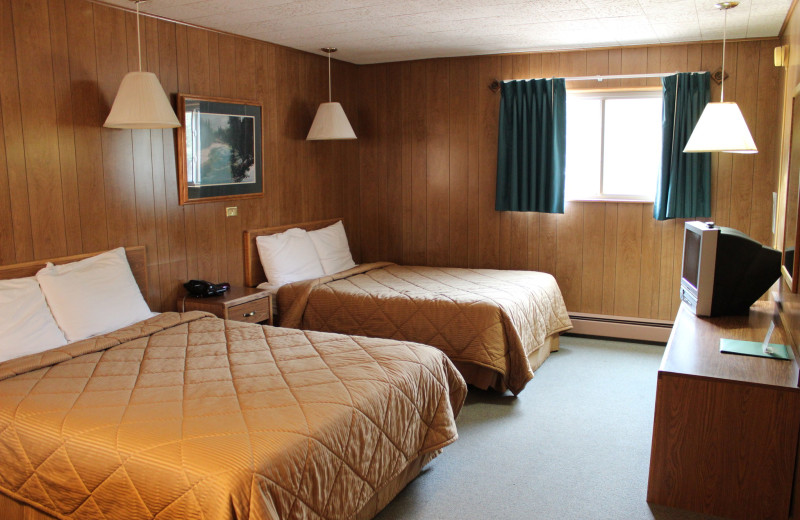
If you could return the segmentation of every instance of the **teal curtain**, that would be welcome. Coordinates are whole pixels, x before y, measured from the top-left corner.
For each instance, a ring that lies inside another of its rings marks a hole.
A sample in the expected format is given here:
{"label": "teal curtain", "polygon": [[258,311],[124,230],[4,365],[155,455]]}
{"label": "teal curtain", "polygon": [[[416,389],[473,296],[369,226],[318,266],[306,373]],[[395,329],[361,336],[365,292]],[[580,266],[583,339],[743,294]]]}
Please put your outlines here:
{"label": "teal curtain", "polygon": [[564,213],[565,158],[566,148],[566,97],[565,80],[561,78],[511,81],[501,83],[501,93],[498,140],[496,207],[497,211],[529,211],[549,213]]}
{"label": "teal curtain", "polygon": [[710,101],[710,73],[702,73],[680,73],[663,78],[662,155],[662,163],[654,206],[654,217],[658,220],[680,218],[711,217],[711,153],[684,153],[683,150],[704,108]]}

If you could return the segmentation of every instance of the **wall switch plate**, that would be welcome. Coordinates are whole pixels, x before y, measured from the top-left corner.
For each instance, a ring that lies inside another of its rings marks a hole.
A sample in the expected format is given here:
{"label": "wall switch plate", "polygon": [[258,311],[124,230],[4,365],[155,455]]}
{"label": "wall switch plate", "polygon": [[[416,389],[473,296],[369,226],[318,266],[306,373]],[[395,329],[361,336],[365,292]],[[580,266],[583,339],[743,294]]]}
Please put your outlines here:
{"label": "wall switch plate", "polygon": [[226,216],[229,217],[233,217],[238,215],[238,207],[233,206],[235,207],[226,207]]}

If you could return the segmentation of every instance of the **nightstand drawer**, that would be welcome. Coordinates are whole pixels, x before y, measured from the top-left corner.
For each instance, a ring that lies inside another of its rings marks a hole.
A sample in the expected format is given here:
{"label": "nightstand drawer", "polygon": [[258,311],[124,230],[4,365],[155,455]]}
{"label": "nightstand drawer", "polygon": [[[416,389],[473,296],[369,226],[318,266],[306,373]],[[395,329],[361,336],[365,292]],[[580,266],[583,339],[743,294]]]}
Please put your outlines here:
{"label": "nightstand drawer", "polygon": [[227,312],[227,319],[231,320],[255,323],[268,320],[270,316],[270,298],[267,297],[228,307]]}

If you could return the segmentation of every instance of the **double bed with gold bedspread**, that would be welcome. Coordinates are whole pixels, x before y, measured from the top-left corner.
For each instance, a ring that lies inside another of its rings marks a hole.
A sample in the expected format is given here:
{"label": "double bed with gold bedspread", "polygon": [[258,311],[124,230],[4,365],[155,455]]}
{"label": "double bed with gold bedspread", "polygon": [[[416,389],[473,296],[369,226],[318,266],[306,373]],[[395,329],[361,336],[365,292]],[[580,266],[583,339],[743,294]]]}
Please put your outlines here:
{"label": "double bed with gold bedspread", "polygon": [[177,313],[167,312],[102,335],[0,363],[0,517],[82,519],[188,519],[371,518],[442,449],[457,438],[455,420],[466,395],[466,384],[448,359],[437,349],[413,343],[273,327],[221,320],[203,312]]}
{"label": "double bed with gold bedspread", "polygon": [[[558,346],[560,334],[572,327],[562,295],[554,277],[544,272],[397,265],[386,261],[360,265],[324,276],[288,283],[275,289],[278,303],[278,318],[281,326],[412,341],[432,345],[446,353],[469,383],[481,388],[519,393],[533,377],[533,373]],[[270,288],[261,264],[257,243],[258,239],[296,228],[312,231],[338,224],[338,219],[296,225],[249,230],[244,232],[245,285]]]}

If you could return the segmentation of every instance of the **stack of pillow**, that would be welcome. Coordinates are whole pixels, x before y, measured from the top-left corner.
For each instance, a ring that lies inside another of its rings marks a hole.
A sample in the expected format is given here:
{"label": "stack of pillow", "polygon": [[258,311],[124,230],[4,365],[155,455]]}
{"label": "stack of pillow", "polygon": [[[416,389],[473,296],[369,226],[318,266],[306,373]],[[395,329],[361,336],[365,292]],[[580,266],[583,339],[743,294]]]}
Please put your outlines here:
{"label": "stack of pillow", "polygon": [[260,260],[270,288],[276,288],[292,282],[317,278],[347,270],[355,266],[348,244],[346,233],[342,222],[339,221],[332,225],[318,230],[308,231],[298,228],[293,228],[281,233],[257,237],[256,242]]}
{"label": "stack of pillow", "polygon": [[0,280],[0,361],[38,353],[125,327],[153,316],[141,293],[128,263],[125,249],[121,247],[80,261],[59,265],[48,264],[33,277],[7,280]]}

